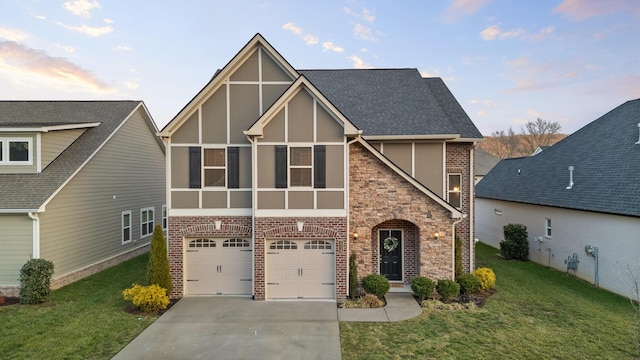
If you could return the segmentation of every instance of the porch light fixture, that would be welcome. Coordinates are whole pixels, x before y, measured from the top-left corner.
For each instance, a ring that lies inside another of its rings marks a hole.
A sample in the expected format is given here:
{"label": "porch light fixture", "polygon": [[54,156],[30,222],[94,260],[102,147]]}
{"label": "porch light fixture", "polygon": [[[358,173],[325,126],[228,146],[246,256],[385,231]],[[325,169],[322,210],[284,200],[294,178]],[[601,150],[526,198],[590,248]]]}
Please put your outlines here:
{"label": "porch light fixture", "polygon": [[439,238],[439,232],[437,229],[434,234],[434,238],[437,239]]}
{"label": "porch light fixture", "polygon": [[357,240],[358,236],[358,234],[357,230],[358,229],[354,230],[353,236],[354,240]]}

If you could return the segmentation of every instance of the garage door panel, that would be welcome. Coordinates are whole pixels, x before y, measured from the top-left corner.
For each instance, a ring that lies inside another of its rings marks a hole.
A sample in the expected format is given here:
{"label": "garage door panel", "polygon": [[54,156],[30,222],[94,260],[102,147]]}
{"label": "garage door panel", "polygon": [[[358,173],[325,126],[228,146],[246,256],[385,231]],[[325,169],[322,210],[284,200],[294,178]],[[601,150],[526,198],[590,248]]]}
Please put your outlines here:
{"label": "garage door panel", "polygon": [[250,240],[246,239],[194,239],[185,241],[185,273],[186,285],[185,294],[190,295],[214,295],[218,294],[241,295],[250,295],[252,291],[252,263],[253,253]]}
{"label": "garage door panel", "polygon": [[335,298],[335,254],[333,250],[334,241],[326,240],[269,240],[267,244],[267,297],[272,298]]}

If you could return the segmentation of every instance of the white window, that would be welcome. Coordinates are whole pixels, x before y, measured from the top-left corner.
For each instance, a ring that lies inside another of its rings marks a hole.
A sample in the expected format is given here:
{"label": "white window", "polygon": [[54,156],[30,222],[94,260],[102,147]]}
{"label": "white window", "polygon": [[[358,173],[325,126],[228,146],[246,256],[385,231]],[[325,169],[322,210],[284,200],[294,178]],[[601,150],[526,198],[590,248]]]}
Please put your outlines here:
{"label": "white window", "polygon": [[312,147],[290,147],[290,182],[291,186],[305,186],[310,187],[312,184]]}
{"label": "white window", "polygon": [[0,138],[0,165],[31,165],[33,160],[32,157],[32,138]]}
{"label": "white window", "polygon": [[154,207],[146,208],[141,209],[141,216],[140,220],[141,224],[141,238],[150,236],[153,232],[154,226]]}
{"label": "white window", "polygon": [[461,208],[461,182],[462,174],[448,174],[448,199],[449,203],[459,209]]}
{"label": "white window", "polygon": [[131,211],[123,211],[122,214],[121,222],[122,228],[122,245],[127,244],[131,242],[132,241],[131,236]]}
{"label": "white window", "polygon": [[546,218],[545,221],[545,236],[547,237],[551,237],[552,233],[551,219],[550,218]]}
{"label": "white window", "polygon": [[167,207],[168,206],[164,205],[162,207],[162,228],[163,230],[167,230],[168,226],[168,212]]}
{"label": "white window", "polygon": [[225,149],[204,149],[204,187],[226,187],[226,153]]}

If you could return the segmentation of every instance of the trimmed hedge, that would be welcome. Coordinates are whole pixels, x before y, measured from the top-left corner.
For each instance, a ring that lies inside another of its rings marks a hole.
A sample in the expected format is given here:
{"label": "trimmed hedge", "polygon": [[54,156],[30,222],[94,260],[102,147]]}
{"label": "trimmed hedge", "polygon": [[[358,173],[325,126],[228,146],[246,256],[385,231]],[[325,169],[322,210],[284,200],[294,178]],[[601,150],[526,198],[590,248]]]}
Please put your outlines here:
{"label": "trimmed hedge", "polygon": [[425,277],[421,276],[417,276],[411,279],[411,289],[420,300],[423,300],[432,294],[435,288],[435,282]]}
{"label": "trimmed hedge", "polygon": [[24,264],[20,271],[20,302],[24,304],[36,304],[45,302],[49,300],[51,292],[50,284],[52,276],[54,272],[54,265],[51,261],[43,259],[31,259]]}
{"label": "trimmed hedge", "polygon": [[437,292],[442,296],[442,300],[446,302],[454,298],[460,294],[460,285],[453,280],[447,279],[440,279],[437,283],[436,288]]}
{"label": "trimmed hedge", "polygon": [[380,298],[383,298],[385,294],[389,291],[390,285],[388,279],[382,275],[377,274],[373,274],[367,276],[362,279],[362,285],[364,289],[367,293],[376,295]]}
{"label": "trimmed hedge", "polygon": [[463,294],[471,294],[480,291],[481,285],[479,281],[475,276],[471,274],[466,273],[461,275],[455,280],[460,286],[460,292]]}

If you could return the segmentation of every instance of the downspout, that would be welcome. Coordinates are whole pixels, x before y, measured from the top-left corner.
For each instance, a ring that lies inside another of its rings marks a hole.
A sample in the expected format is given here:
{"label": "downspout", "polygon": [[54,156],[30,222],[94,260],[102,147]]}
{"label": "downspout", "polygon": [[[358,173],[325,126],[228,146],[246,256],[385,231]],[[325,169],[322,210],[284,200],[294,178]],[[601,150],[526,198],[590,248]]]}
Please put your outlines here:
{"label": "downspout", "polygon": [[32,225],[32,242],[33,240],[32,249],[32,259],[36,259],[40,257],[40,220],[37,212],[28,212],[27,215],[33,220]]}
{"label": "downspout", "polygon": [[475,260],[475,173],[474,169],[475,159],[475,142],[474,145],[470,150],[470,164],[469,166],[470,170],[469,183],[470,195],[469,204],[470,208],[469,212],[470,216],[469,223],[469,270],[470,274],[474,270]]}

